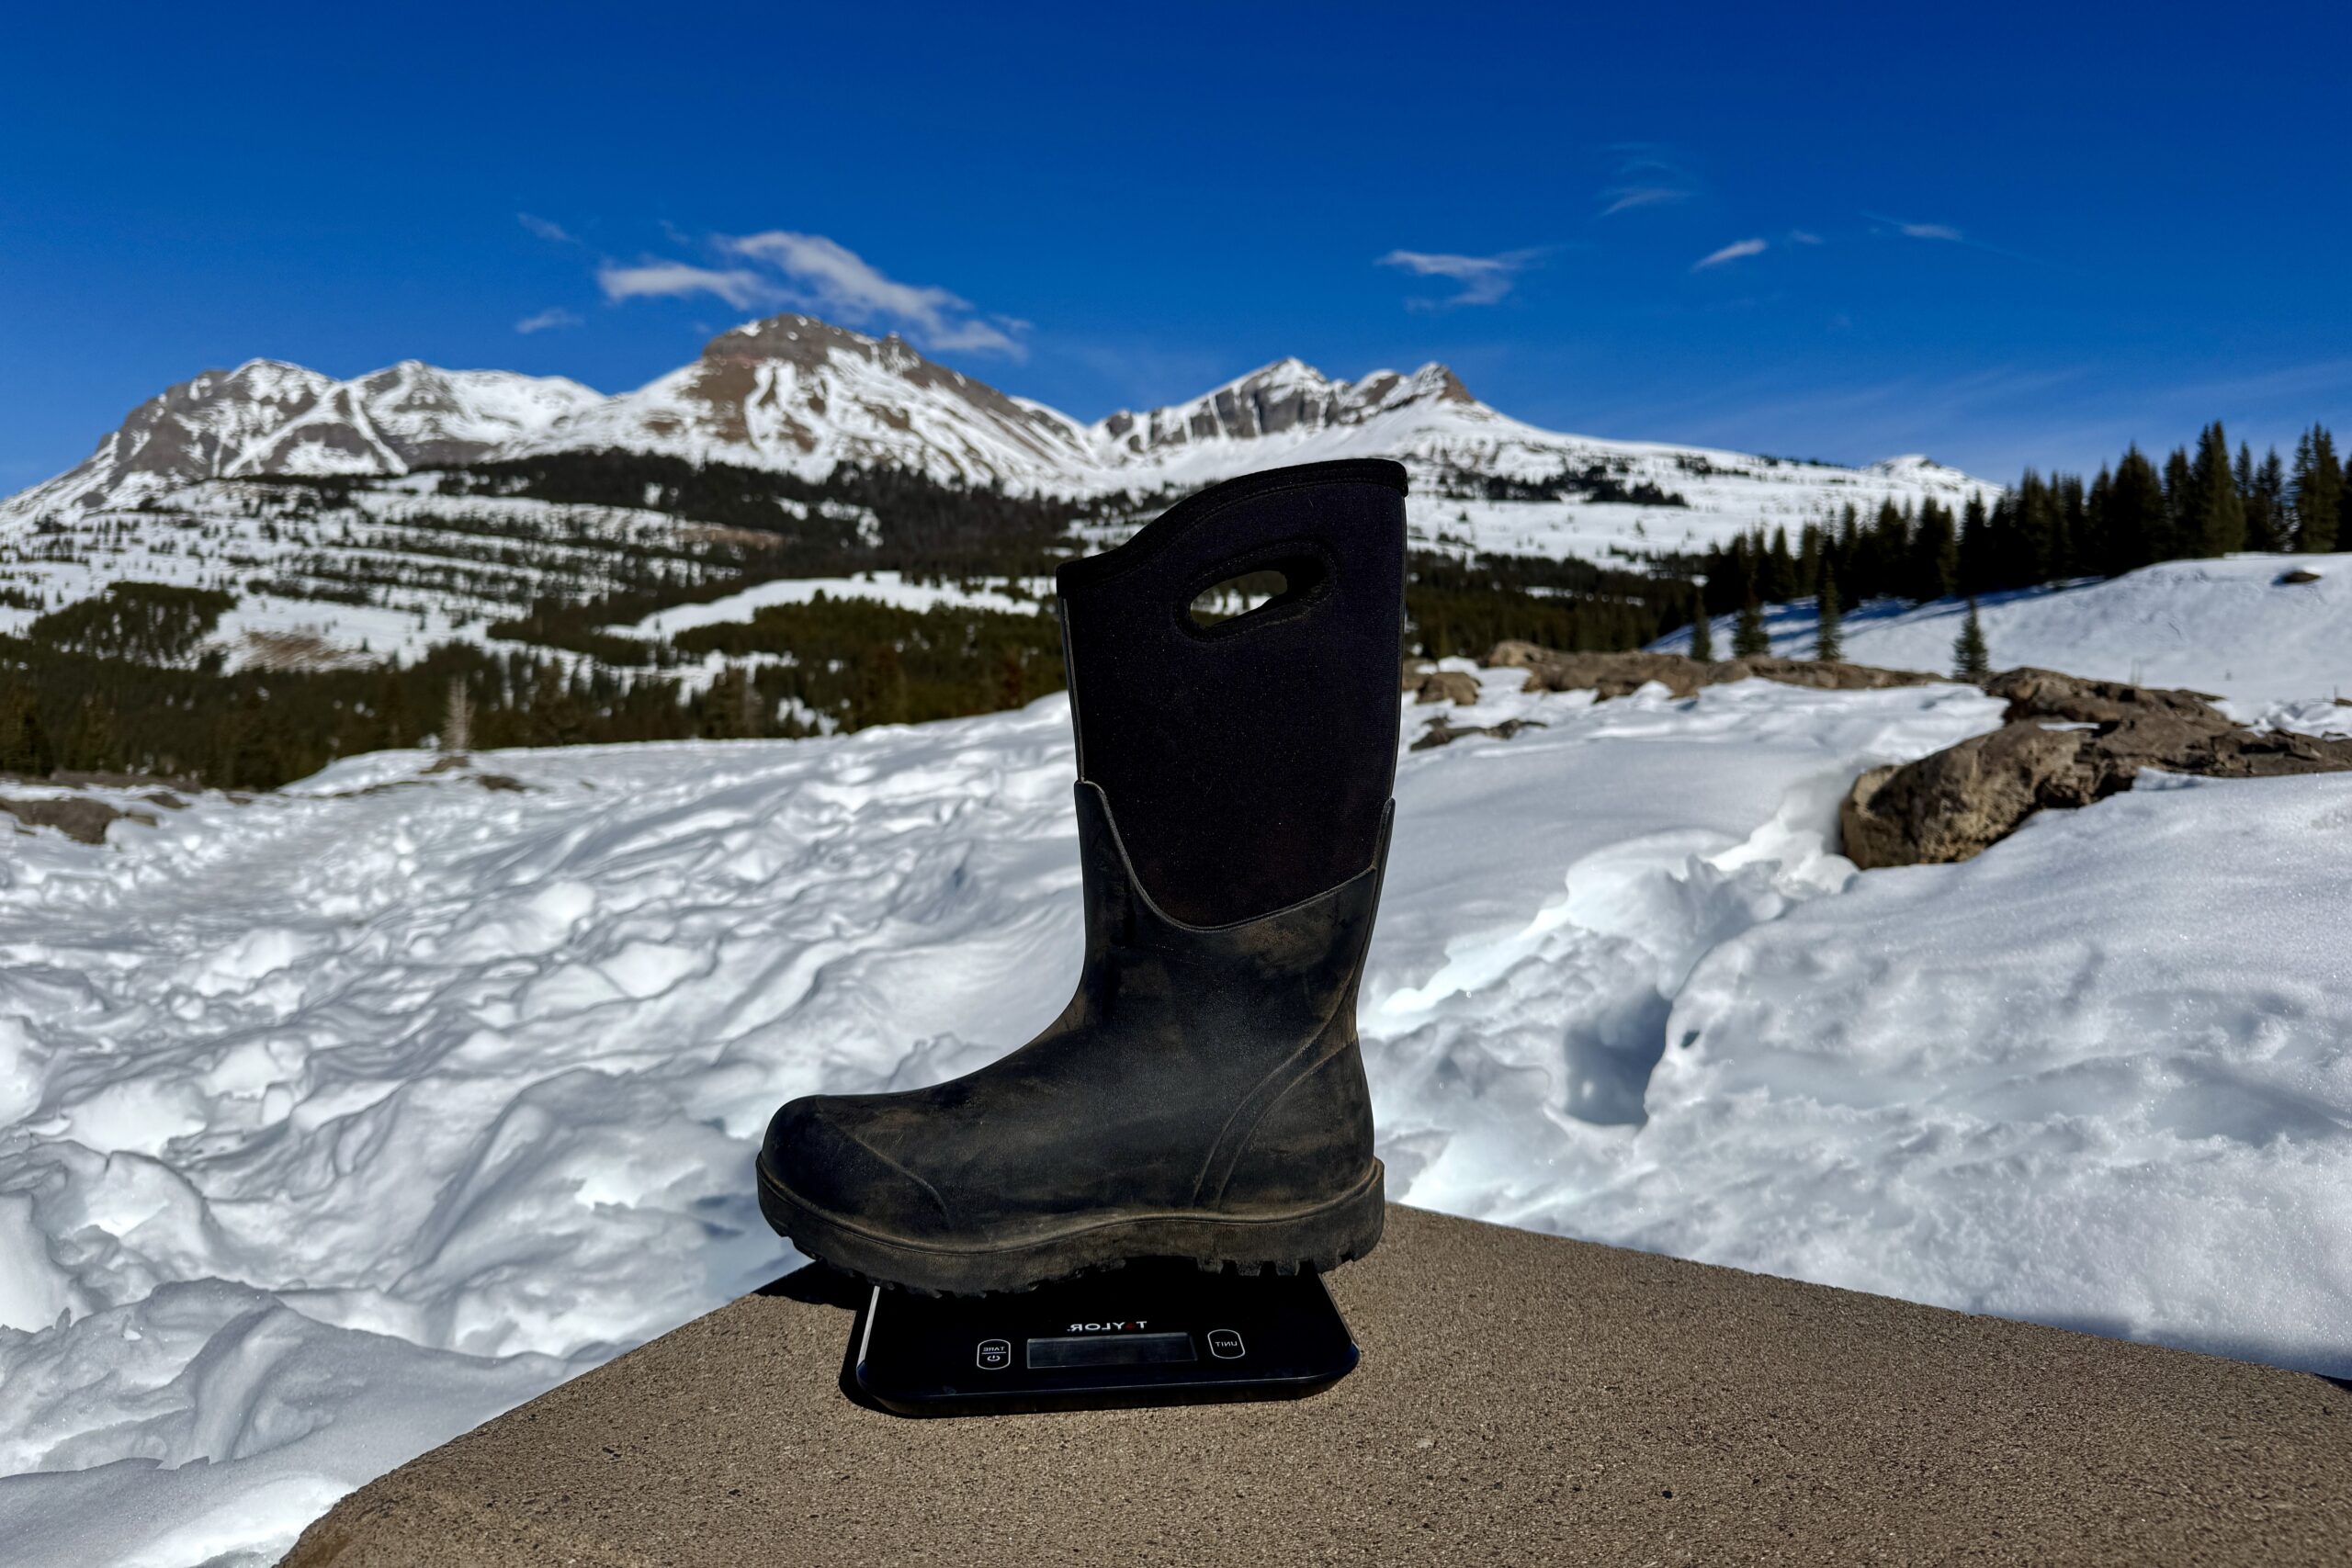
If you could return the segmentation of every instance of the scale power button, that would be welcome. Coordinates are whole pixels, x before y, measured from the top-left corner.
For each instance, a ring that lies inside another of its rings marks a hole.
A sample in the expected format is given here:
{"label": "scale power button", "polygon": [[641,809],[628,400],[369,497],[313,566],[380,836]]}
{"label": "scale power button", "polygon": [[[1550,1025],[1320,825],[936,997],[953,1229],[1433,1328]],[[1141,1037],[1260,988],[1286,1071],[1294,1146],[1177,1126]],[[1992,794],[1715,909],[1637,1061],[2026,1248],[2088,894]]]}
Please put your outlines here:
{"label": "scale power button", "polygon": [[995,1338],[979,1342],[976,1358],[978,1367],[981,1370],[996,1371],[1008,1369],[1011,1361],[1011,1347],[1008,1339]]}
{"label": "scale power button", "polygon": [[1245,1353],[1244,1344],[1238,1332],[1227,1327],[1209,1331],[1207,1341],[1212,1355],[1219,1359],[1240,1359]]}

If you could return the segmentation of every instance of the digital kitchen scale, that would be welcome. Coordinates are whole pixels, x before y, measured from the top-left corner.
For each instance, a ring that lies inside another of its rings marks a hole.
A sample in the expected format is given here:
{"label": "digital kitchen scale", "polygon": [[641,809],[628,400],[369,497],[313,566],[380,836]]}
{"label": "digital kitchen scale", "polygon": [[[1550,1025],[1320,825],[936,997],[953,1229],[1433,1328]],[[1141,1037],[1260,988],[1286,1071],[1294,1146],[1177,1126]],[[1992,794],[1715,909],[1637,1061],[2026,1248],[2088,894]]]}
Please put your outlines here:
{"label": "digital kitchen scale", "polygon": [[925,1297],[877,1286],[853,1329],[852,1385],[864,1399],[899,1415],[928,1416],[1296,1397],[1326,1388],[1357,1366],[1359,1350],[1321,1279],[1312,1270],[1250,1277],[1205,1273],[1188,1260],[1148,1259],[1019,1293],[979,1297]]}

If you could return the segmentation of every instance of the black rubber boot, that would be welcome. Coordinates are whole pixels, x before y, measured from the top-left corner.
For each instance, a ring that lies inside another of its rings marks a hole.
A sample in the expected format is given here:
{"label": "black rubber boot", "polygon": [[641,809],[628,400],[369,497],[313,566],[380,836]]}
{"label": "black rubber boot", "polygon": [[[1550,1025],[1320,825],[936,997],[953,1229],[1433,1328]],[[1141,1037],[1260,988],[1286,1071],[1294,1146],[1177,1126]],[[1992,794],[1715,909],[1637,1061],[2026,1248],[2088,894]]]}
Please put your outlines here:
{"label": "black rubber boot", "polygon": [[[1190,1257],[1205,1267],[1330,1268],[1375,1246],[1385,1210],[1353,1006],[1385,868],[1397,739],[1406,472],[1394,462],[1355,460],[1277,470],[1217,486],[1176,506],[1116,549],[1061,566],[1057,579],[1080,761],[1076,793],[1086,918],[1084,970],[1065,1011],[1019,1051],[963,1077],[923,1090],[792,1100],[774,1117],[757,1167],[763,1213],[805,1253],[871,1280],[955,1294],[1009,1291],[1138,1257]],[[1252,612],[1203,628],[1189,613],[1200,592],[1238,574],[1280,570],[1284,590]]]}

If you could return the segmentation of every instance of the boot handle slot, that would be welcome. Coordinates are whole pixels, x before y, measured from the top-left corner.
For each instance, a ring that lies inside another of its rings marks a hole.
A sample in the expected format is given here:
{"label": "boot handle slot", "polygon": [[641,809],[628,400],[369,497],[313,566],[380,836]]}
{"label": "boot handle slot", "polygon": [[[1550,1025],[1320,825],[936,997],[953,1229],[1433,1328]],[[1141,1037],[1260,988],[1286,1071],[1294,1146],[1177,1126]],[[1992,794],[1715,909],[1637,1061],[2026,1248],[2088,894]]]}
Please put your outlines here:
{"label": "boot handle slot", "polygon": [[[1311,539],[1276,542],[1227,559],[1210,570],[1195,575],[1176,606],[1176,623],[1186,635],[1204,641],[1243,635],[1309,613],[1329,596],[1335,586],[1337,561],[1329,550]],[[1262,602],[1237,615],[1216,617],[1216,604],[1230,594],[1246,595],[1254,590],[1269,593]],[[1279,585],[1269,589],[1269,576]]]}

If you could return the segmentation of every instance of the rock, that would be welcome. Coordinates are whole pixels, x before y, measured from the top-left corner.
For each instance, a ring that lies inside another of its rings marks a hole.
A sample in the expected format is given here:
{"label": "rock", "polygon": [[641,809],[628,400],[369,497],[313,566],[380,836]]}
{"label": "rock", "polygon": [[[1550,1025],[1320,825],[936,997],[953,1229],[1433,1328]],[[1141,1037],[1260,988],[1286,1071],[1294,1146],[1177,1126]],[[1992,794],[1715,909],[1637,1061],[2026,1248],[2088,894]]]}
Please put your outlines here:
{"label": "rock", "polygon": [[2322,574],[2311,570],[2299,568],[2284,573],[2275,580],[2277,585],[2294,585],[2310,583],[2322,581]]}
{"label": "rock", "polygon": [[0,811],[11,814],[27,829],[52,826],[75,841],[94,845],[103,843],[110,823],[124,818],[153,828],[158,819],[147,812],[125,811],[107,802],[87,796],[61,798],[16,799],[0,796]]}
{"label": "rock", "polygon": [[2019,667],[1990,676],[1982,683],[1984,692],[2007,703],[2005,717],[2011,722],[2030,718],[2108,724],[2158,714],[2171,715],[2188,721],[2226,726],[2231,722],[2211,705],[2217,699],[2211,694],[2182,690],[2145,688],[2123,682],[2093,680],[2030,667]]}
{"label": "rock", "polygon": [[1447,703],[1467,706],[1476,705],[1481,698],[1479,682],[1474,675],[1461,671],[1431,671],[1422,684],[1416,697],[1417,705]]}
{"label": "rock", "polygon": [[1825,690],[1870,690],[1939,682],[1944,677],[1842,662],[1758,657],[1702,663],[1680,654],[1645,652],[1561,652],[1519,639],[1496,644],[1485,661],[1488,667],[1524,668],[1530,672],[1523,690],[1531,692],[1593,690],[1600,700],[1627,695],[1654,682],[1677,697],[1688,697],[1704,687],[1754,678]]}
{"label": "rock", "polygon": [[1453,726],[1441,718],[1432,718],[1421,736],[1416,739],[1410,749],[1415,751],[1437,748],[1469,735],[1486,735],[1507,739],[1527,728],[1546,728],[1542,721],[1514,717],[1488,726]]}
{"label": "rock", "polygon": [[1445,702],[1472,706],[1480,699],[1480,690],[1476,676],[1462,671],[1439,670],[1423,660],[1408,659],[1402,662],[1402,691],[1414,696],[1417,705],[1430,705]]}
{"label": "rock", "polygon": [[2008,701],[2004,728],[1905,765],[1871,769],[1856,781],[1839,809],[1844,854],[1863,869],[1966,860],[2005,838],[2037,809],[2075,808],[2132,788],[2142,768],[2214,777],[2256,777],[2352,770],[2352,740],[2245,728],[2217,710],[2202,694],[2088,680],[2035,669],[2018,669],[1989,677],[1984,689]]}

